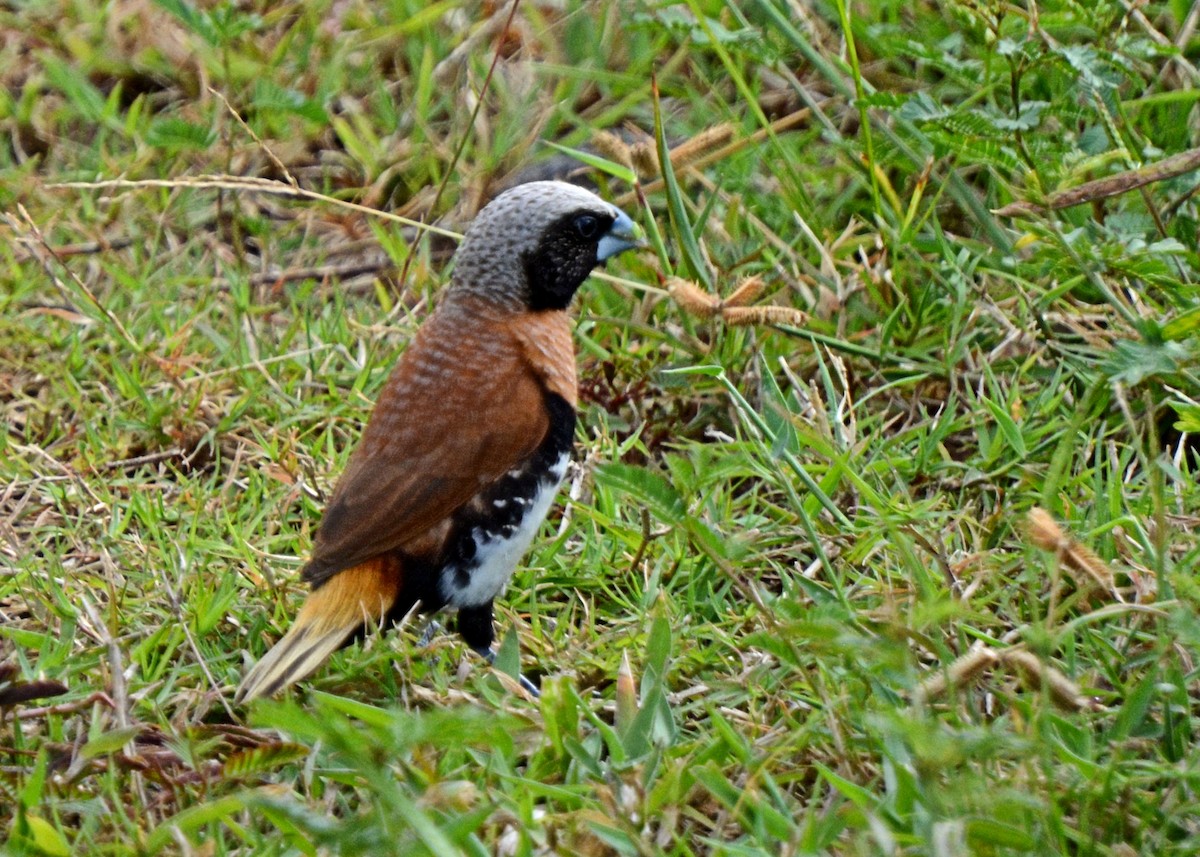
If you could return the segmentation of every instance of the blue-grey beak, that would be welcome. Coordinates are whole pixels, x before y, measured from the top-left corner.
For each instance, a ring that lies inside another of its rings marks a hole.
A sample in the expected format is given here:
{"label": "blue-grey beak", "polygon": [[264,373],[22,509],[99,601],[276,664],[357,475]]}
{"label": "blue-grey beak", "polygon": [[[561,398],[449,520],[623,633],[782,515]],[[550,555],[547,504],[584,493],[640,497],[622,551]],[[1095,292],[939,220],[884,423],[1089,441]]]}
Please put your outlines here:
{"label": "blue-grey beak", "polygon": [[597,261],[601,262],[624,251],[645,246],[642,230],[628,215],[618,209],[616,218],[606,234],[600,239],[597,249]]}

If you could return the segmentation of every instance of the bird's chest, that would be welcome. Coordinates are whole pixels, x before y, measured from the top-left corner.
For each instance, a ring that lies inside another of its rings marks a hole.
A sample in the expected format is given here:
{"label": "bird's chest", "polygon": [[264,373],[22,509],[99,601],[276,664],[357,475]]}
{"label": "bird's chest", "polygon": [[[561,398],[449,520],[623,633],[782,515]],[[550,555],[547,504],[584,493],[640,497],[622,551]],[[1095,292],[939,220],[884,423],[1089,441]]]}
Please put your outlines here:
{"label": "bird's chest", "polygon": [[569,448],[551,451],[556,455],[539,455],[523,467],[512,470],[482,493],[458,513],[449,539],[440,581],[441,594],[449,608],[466,608],[485,605],[501,593],[547,515],[569,462]]}

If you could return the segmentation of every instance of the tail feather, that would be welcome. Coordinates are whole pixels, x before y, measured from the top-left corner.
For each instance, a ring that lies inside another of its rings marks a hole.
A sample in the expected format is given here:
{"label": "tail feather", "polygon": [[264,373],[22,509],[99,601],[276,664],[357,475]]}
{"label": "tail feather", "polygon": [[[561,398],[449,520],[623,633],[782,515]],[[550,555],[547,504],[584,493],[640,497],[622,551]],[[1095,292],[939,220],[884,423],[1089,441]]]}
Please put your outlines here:
{"label": "tail feather", "polygon": [[398,600],[401,578],[399,564],[395,558],[385,556],[373,559],[335,574],[309,595],[290,630],[245,676],[235,696],[237,702],[246,702],[261,696],[269,696],[310,674],[359,629],[380,622]]}

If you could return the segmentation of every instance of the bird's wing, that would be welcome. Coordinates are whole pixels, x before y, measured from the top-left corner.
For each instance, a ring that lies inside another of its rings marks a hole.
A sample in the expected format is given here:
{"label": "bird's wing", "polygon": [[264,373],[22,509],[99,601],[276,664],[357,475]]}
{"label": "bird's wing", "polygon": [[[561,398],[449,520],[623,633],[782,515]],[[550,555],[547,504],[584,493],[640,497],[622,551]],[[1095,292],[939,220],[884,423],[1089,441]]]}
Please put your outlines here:
{"label": "bird's wing", "polygon": [[447,334],[435,324],[420,334],[398,364],[381,395],[362,438],[336,488],[319,527],[312,556],[302,578],[316,585],[342,570],[419,539],[484,488],[532,455],[547,433],[549,425],[542,382],[526,361],[519,343],[503,337],[473,348],[464,347],[462,337]]}

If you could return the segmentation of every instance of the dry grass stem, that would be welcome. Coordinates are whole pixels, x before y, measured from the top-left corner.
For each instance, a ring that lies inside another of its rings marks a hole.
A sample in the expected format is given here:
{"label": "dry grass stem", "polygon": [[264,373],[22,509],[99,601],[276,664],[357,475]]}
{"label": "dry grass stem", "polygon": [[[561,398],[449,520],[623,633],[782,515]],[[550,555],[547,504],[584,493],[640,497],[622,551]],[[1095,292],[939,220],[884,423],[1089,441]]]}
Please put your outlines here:
{"label": "dry grass stem", "polygon": [[417,230],[431,233],[456,240],[461,240],[462,234],[455,231],[340,199],[271,179],[216,175],[203,175],[182,178],[134,180],[117,179],[83,182],[74,181],[48,184],[49,189],[120,190],[136,190],[152,188],[225,190],[244,192],[262,193],[278,196],[315,201],[400,224]]}

